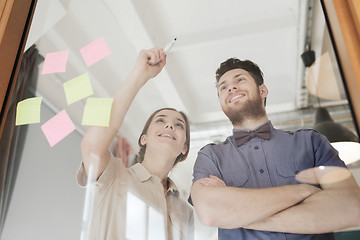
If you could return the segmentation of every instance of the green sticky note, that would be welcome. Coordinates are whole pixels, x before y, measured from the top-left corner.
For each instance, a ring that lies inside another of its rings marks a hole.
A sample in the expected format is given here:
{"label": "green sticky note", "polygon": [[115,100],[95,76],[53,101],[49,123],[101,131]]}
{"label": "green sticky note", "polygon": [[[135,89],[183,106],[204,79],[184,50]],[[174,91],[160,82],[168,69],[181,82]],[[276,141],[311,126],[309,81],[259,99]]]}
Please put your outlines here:
{"label": "green sticky note", "polygon": [[16,121],[15,125],[22,125],[26,124],[39,123],[40,121],[40,108],[42,100],[42,97],[32,97],[34,98],[29,98],[22,101],[18,102],[17,106],[16,117]]}
{"label": "green sticky note", "polygon": [[69,105],[77,101],[87,97],[93,94],[93,90],[91,84],[88,73],[85,73],[81,75],[68,81],[63,84],[67,102],[68,104]]}
{"label": "green sticky note", "polygon": [[95,126],[108,127],[110,122],[111,112],[113,100],[113,98],[88,98],[85,105],[82,122],[82,125]]}

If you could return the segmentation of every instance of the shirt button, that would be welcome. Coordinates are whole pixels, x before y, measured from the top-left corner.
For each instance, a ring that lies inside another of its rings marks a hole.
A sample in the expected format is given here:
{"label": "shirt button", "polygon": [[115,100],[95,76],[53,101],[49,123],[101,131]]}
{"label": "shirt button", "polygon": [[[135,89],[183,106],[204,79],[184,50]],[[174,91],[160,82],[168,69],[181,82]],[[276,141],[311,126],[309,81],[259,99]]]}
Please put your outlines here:
{"label": "shirt button", "polygon": [[255,150],[259,149],[259,147],[257,146],[255,146]]}
{"label": "shirt button", "polygon": [[260,173],[263,173],[265,171],[262,169],[260,169]]}

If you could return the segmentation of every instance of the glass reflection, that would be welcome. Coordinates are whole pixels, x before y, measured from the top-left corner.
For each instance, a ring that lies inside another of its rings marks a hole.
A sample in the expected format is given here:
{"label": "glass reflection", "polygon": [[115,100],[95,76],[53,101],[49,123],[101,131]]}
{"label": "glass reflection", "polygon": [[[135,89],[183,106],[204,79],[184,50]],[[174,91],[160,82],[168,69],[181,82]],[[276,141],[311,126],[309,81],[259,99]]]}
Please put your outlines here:
{"label": "glass reflection", "polygon": [[332,184],[343,181],[351,176],[351,172],[350,171],[346,169],[341,167],[327,166],[319,166],[319,167],[307,169],[302,171],[296,175],[296,178],[299,182],[311,184],[319,184],[321,185]]}
{"label": "glass reflection", "polygon": [[[94,190],[88,188],[86,193],[75,187],[72,178],[78,166],[80,157],[79,143],[82,136],[81,130],[71,136],[72,143],[61,143],[54,149],[45,148],[47,142],[42,140],[42,136],[35,127],[30,129],[26,142],[28,148],[25,152],[8,216],[7,224],[3,233],[6,239],[22,239],[23,236],[16,226],[20,226],[30,239],[36,239],[42,228],[42,234],[49,239],[55,239],[55,234],[65,239],[72,238],[81,231],[82,237],[87,239],[86,233],[89,229],[92,212],[92,201],[84,200],[94,196]],[[306,83],[310,93],[308,106],[291,112],[276,112],[269,115],[275,125],[286,130],[295,130],[299,128],[313,128],[315,112],[318,106],[326,107],[334,121],[341,124],[357,134],[332,48],[326,28],[324,34],[323,46],[321,52],[317,52],[318,59],[315,65],[307,70]],[[153,236],[162,237],[164,227],[160,220],[163,216],[141,199],[130,193],[126,193],[126,237],[130,239],[149,239]],[[229,123],[216,121],[192,125],[192,135],[194,139],[190,155],[195,158],[197,150],[209,142],[223,141],[227,133]],[[323,173],[328,169],[317,169],[299,174],[306,180],[298,180],[319,185],[321,178],[324,183],[330,183],[341,180],[347,176],[347,172],[342,171],[338,172],[329,170],[327,174]],[[208,229],[197,222],[195,231],[199,239],[216,239],[215,229]],[[84,2],[64,1],[59,6],[59,1],[48,1],[56,4],[62,11],[58,19],[66,15],[66,7],[88,4]],[[56,28],[71,31],[71,27],[77,24],[73,15],[57,24]],[[182,172],[180,168],[174,169],[173,173],[177,180],[186,181],[191,178],[191,174]],[[50,109],[42,113],[42,119],[50,117],[59,110],[56,103],[49,102]],[[124,66],[123,72],[129,68],[127,63],[133,57],[125,55],[124,59],[116,59],[116,67]],[[84,43],[78,40],[75,33],[70,37],[58,36],[59,41],[64,39],[76,42],[79,46]],[[189,191],[189,185],[183,184],[180,189],[182,197],[186,202]],[[358,161],[358,155],[346,151],[340,153],[340,158],[344,159],[346,154]],[[104,81],[113,81],[111,66],[105,74]],[[44,220],[39,220],[38,224],[32,221],[32,216],[38,216]],[[139,17],[148,20],[155,11]],[[62,90],[54,88],[54,92],[48,92],[49,95],[55,95]],[[128,22],[127,28],[137,28],[136,24]],[[98,16],[95,12],[91,15],[99,19],[111,16]],[[81,222],[80,209],[84,208],[82,227]],[[136,31],[133,31],[133,40],[138,42]],[[114,10],[116,6],[116,1],[104,1],[112,4]],[[159,40],[154,38],[157,42],[166,43],[169,39]],[[84,25],[87,28],[100,26],[91,26],[90,21]],[[121,32],[120,37],[124,42],[128,41]],[[63,218],[71,219],[67,225],[63,222]],[[48,28],[50,34],[57,35],[55,31]],[[42,212],[51,212],[56,209],[51,216]],[[61,231],[67,231],[69,235],[61,235]],[[84,68],[80,67],[75,71],[83,72]],[[95,86],[96,91],[100,92],[104,90]],[[141,5],[141,1],[136,1],[136,6]],[[77,54],[75,49],[71,49],[73,54]],[[58,179],[63,179],[62,183],[58,184]],[[52,45],[44,47],[51,50]],[[200,43],[194,44],[200,48]],[[72,195],[76,200],[71,201]],[[145,12],[144,8],[138,12]],[[56,75],[53,80],[58,81]],[[40,197],[45,201],[38,201]],[[53,205],[46,205],[49,203],[56,203]],[[67,226],[68,230],[60,226]],[[151,29],[157,27],[153,25]],[[207,44],[212,44],[208,40]],[[189,23],[189,27],[193,26]]]}

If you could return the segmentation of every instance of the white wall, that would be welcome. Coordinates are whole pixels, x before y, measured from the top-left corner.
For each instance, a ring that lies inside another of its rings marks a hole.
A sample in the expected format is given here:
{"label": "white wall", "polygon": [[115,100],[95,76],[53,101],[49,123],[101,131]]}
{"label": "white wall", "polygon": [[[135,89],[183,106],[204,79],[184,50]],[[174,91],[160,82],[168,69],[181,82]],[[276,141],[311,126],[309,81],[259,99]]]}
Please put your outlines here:
{"label": "white wall", "polygon": [[78,132],[74,131],[51,149],[39,126],[56,114],[42,104],[41,113],[41,124],[34,124],[30,125],[27,134],[22,159],[19,168],[18,175],[3,232],[1,240],[18,240],[22,239],[31,240],[47,239],[56,240],[65,240],[80,239],[80,233],[85,190],[76,185],[76,171],[81,161],[80,144],[81,136]]}

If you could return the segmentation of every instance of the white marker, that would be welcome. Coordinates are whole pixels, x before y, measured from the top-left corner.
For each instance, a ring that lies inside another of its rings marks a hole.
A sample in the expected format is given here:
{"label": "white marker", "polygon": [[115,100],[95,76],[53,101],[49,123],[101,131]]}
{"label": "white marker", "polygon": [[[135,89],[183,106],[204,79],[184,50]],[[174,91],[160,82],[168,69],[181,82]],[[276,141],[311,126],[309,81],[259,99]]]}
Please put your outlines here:
{"label": "white marker", "polygon": [[166,56],[167,52],[168,53],[175,43],[175,41],[178,39],[176,38],[175,38],[163,48],[163,50]]}
{"label": "white marker", "polygon": [[[167,54],[173,46],[174,45],[176,40],[178,39],[176,38],[175,38],[163,48],[164,54],[167,55]],[[159,64],[157,63],[161,62],[162,59],[160,59],[154,64]],[[151,65],[153,65],[152,63]]]}

